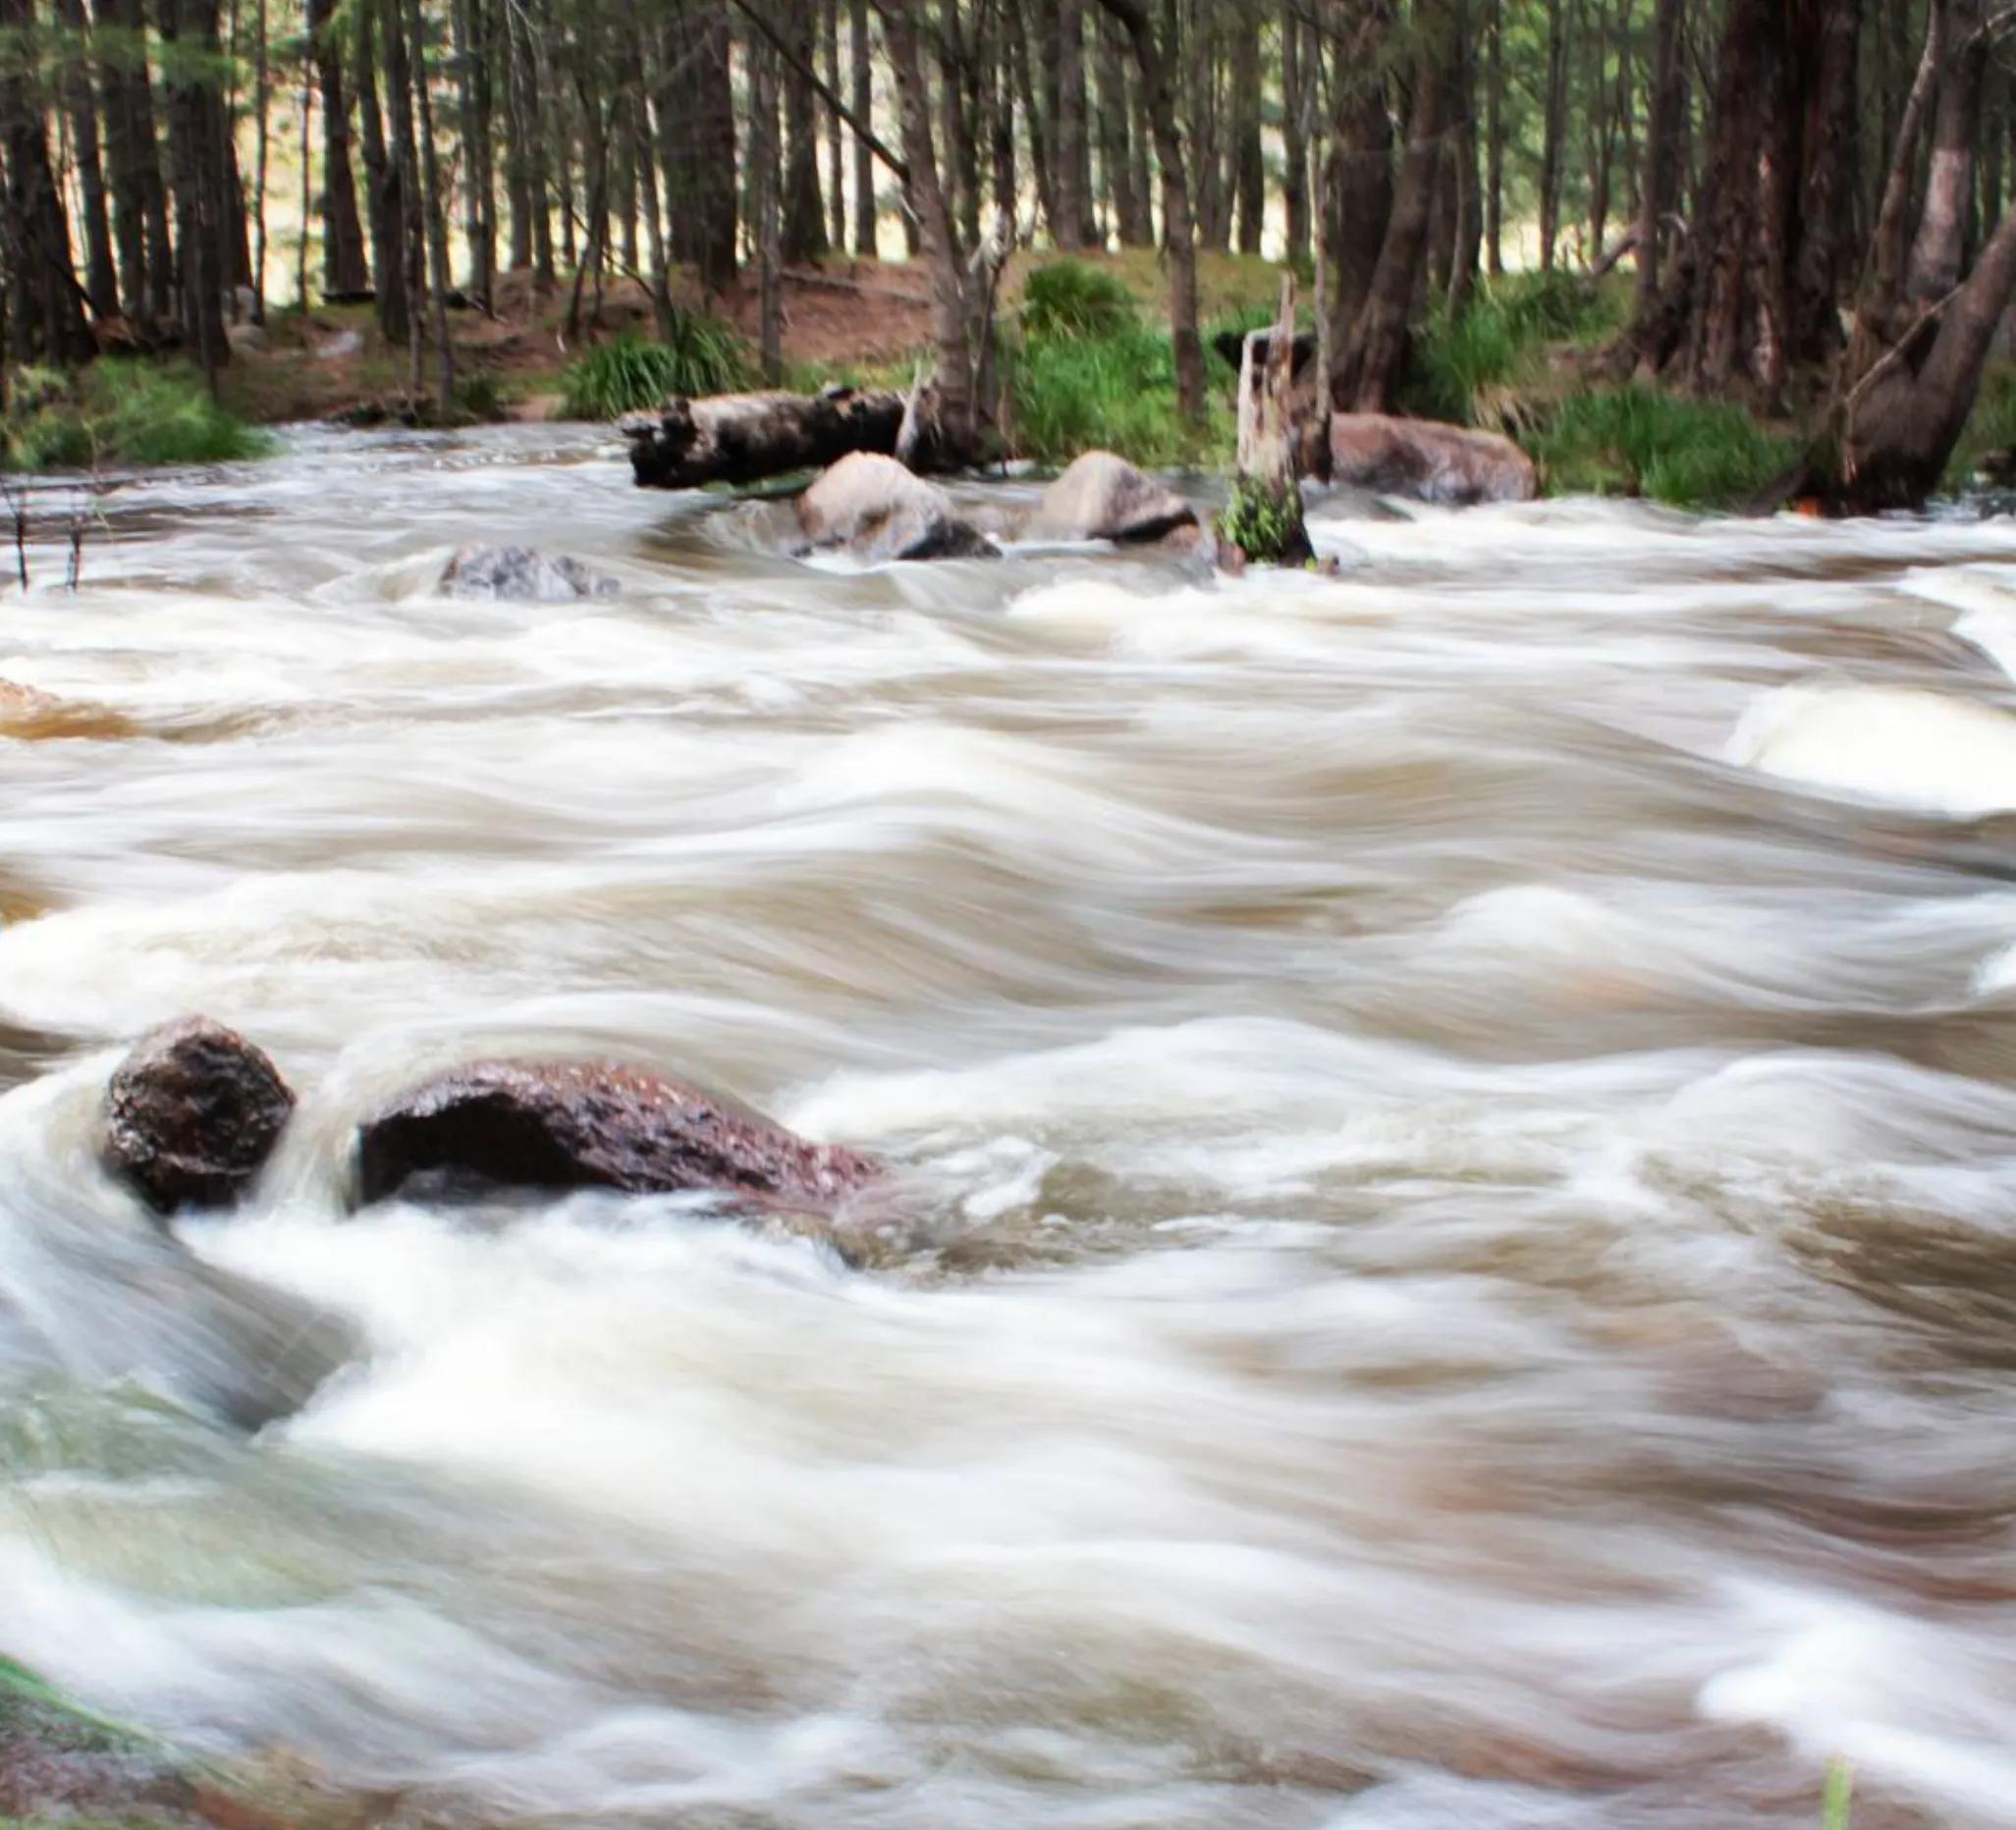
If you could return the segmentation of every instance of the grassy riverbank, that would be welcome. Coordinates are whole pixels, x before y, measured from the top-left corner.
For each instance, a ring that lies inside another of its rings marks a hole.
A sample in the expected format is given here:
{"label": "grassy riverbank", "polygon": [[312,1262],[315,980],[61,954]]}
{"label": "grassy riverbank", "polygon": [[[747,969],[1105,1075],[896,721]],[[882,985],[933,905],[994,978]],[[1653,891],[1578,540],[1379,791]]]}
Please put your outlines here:
{"label": "grassy riverbank", "polygon": [[[1787,470],[1801,444],[1797,425],[1759,421],[1739,406],[1617,380],[1602,357],[1629,321],[1631,277],[1595,282],[1558,272],[1487,280],[1462,311],[1434,313],[1415,350],[1399,402],[1406,411],[1510,436],[1534,458],[1546,493],[1634,496],[1700,511],[1740,508]],[[1007,433],[1015,455],[1053,465],[1099,445],[1152,467],[1226,467],[1233,440],[1233,371],[1212,348],[1219,335],[1271,317],[1279,270],[1259,259],[1213,253],[1199,263],[1211,403],[1201,429],[1176,413],[1163,273],[1146,249],[1071,259],[1018,253],[1003,284],[1000,345]],[[151,462],[207,462],[258,455],[263,424],[335,417],[362,424],[438,419],[431,366],[414,398],[408,352],[382,343],[367,305],[275,312],[263,327],[238,327],[214,403],[187,362],[103,361],[79,378],[17,370],[0,432],[8,469],[88,469]],[[755,297],[747,286],[719,301],[681,300],[671,347],[659,342],[648,296],[629,281],[584,298],[581,325],[569,332],[569,289],[540,294],[519,274],[501,284],[494,313],[454,312],[455,420],[606,418],[667,393],[754,385]],[[928,343],[929,309],[920,274],[905,263],[840,263],[788,277],[785,298],[787,386],[907,385]],[[2016,370],[1991,373],[1947,479],[1954,490],[2016,472]]]}

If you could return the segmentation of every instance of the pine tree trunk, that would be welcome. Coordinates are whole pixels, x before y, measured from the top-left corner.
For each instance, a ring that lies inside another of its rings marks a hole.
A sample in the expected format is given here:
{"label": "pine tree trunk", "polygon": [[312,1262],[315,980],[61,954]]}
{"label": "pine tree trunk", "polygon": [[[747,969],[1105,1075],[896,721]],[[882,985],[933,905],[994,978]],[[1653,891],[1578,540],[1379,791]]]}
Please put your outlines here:
{"label": "pine tree trunk", "polygon": [[1312,121],[1311,100],[1313,85],[1305,81],[1301,22],[1296,0],[1288,0],[1280,15],[1283,178],[1283,203],[1285,234],[1285,257],[1290,265],[1297,265],[1309,256],[1310,239],[1307,139]]}
{"label": "pine tree trunk", "polygon": [[1237,220],[1236,231],[1238,251],[1250,255],[1259,254],[1265,223],[1265,164],[1260,126],[1261,77],[1258,31],[1250,22],[1234,21],[1230,60],[1231,85],[1228,134]]}
{"label": "pine tree trunk", "polygon": [[97,46],[105,118],[103,150],[110,182],[121,300],[127,316],[149,328],[166,314],[153,269],[153,208],[158,199],[160,181],[151,94],[146,70],[145,23],[138,0],[101,0],[97,21],[106,29]]}
{"label": "pine tree trunk", "polygon": [[356,10],[358,107],[372,249],[372,288],[379,332],[389,344],[406,345],[412,331],[407,275],[408,239],[406,201],[399,168],[388,150],[378,92],[376,55],[379,26],[373,5],[363,4]]}
{"label": "pine tree trunk", "polygon": [[1973,184],[1973,163],[1989,43],[1983,27],[1983,0],[1934,0],[1945,13],[1943,31],[1947,50],[1938,78],[1925,190],[1905,283],[1906,297],[1919,305],[1937,299],[1959,283]]}
{"label": "pine tree trunk", "polygon": [[268,36],[269,25],[267,0],[257,0],[254,17],[255,44],[254,92],[255,158],[252,214],[254,237],[251,265],[252,323],[263,324],[265,320],[265,272],[267,257],[267,192],[269,170],[269,119],[271,84]]}
{"label": "pine tree trunk", "polygon": [[1031,62],[1025,5],[1008,5],[1004,21],[1007,58],[1026,125],[1032,177],[1041,217],[1051,228],[1053,242],[1061,242],[1058,228],[1062,206],[1054,174],[1054,143],[1049,129],[1050,117],[1039,111],[1031,74]]}
{"label": "pine tree trunk", "polygon": [[[854,135],[854,252],[861,258],[874,258],[878,251],[876,189],[873,153],[864,135]],[[852,0],[850,22],[851,108],[858,121],[871,125],[873,97],[869,0]]]}
{"label": "pine tree trunk", "polygon": [[49,153],[44,98],[29,74],[35,69],[32,0],[0,0],[0,30],[13,40],[13,54],[0,65],[0,134],[6,149],[7,220],[4,227],[10,343],[7,357],[66,365],[86,361],[95,350],[72,277],[72,250],[68,219]]}
{"label": "pine tree trunk", "polygon": [[1679,205],[1683,163],[1680,134],[1687,96],[1681,37],[1686,0],[1656,0],[1649,120],[1645,140],[1637,269],[1635,340],[1643,351],[1654,354],[1652,330],[1659,312],[1662,260],[1672,232],[1671,219]]}
{"label": "pine tree trunk", "polygon": [[91,81],[90,33],[82,0],[57,0],[54,14],[67,38],[61,54],[61,82],[66,114],[71,128],[86,253],[84,288],[93,313],[101,319],[118,314],[119,285],[99,135],[97,101]]}
{"label": "pine tree trunk", "polygon": [[1170,277],[1171,338],[1179,411],[1193,423],[1202,421],[1205,403],[1205,371],[1198,318],[1195,234],[1183,142],[1178,123],[1175,82],[1143,0],[1099,0],[1107,12],[1123,27],[1133,48],[1161,173],[1166,248]]}
{"label": "pine tree trunk", "polygon": [[[1503,13],[1506,0],[1489,0],[1487,50],[1487,104],[1485,202],[1485,248],[1489,272],[1495,276],[1503,274],[1504,130]],[[1678,9],[1685,0],[1660,0]]]}
{"label": "pine tree trunk", "polygon": [[454,358],[448,316],[451,265],[448,227],[449,216],[436,146],[430,83],[424,57],[424,35],[420,0],[406,0],[407,28],[410,46],[419,156],[419,180],[424,205],[433,330],[436,347],[439,412],[444,423],[453,419],[456,410]]}
{"label": "pine tree trunk", "polygon": [[1056,139],[1058,215],[1052,221],[1053,240],[1061,248],[1083,248],[1091,240],[1088,200],[1082,175],[1086,160],[1087,97],[1083,53],[1083,17],[1081,0],[1055,0],[1053,51],[1057,76]]}
{"label": "pine tree trunk", "polygon": [[163,43],[169,159],[175,206],[179,317],[183,335],[214,390],[216,373],[229,358],[222,305],[236,268],[235,198],[229,193],[224,113],[216,73],[224,64],[216,0],[160,0],[158,23]]}
{"label": "pine tree trunk", "polygon": [[782,256],[788,264],[815,263],[828,253],[824,208],[819,187],[817,106],[815,91],[799,66],[809,67],[815,54],[814,20],[805,0],[799,0],[780,17],[794,59],[782,75],[788,142],[783,192]]}
{"label": "pine tree trunk", "polygon": [[1561,0],[1547,0],[1546,75],[1542,152],[1539,182],[1540,253],[1542,270],[1551,270],[1555,263],[1561,196],[1562,163],[1567,112],[1566,38]]}
{"label": "pine tree trunk", "polygon": [[494,159],[490,100],[489,19],[484,0],[451,0],[451,22],[456,64],[458,112],[464,163],[463,201],[463,236],[467,250],[470,295],[487,308],[493,300],[496,260],[496,241],[494,217]]}
{"label": "pine tree trunk", "polygon": [[[1334,283],[1331,298],[1333,362],[1355,361],[1356,332],[1386,242],[1393,205],[1390,153],[1391,130],[1382,74],[1392,23],[1391,10],[1376,1],[1364,9],[1351,39],[1339,52],[1336,100],[1337,114],[1324,206],[1332,213],[1325,232],[1333,256]],[[1333,368],[1332,390],[1340,404],[1356,396],[1355,374]]]}

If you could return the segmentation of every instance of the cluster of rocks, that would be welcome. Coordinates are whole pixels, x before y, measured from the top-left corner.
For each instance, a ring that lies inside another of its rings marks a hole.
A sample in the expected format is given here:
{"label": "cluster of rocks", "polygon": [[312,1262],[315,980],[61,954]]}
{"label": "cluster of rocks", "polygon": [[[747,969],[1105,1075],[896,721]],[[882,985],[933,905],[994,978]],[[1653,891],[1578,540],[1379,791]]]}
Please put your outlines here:
{"label": "cluster of rocks", "polygon": [[[457,1198],[503,1189],[553,1191],[598,1187],[632,1194],[704,1191],[740,1210],[829,1216],[885,1173],[872,1157],[806,1140],[760,1114],[739,1109],[683,1083],[629,1065],[588,1061],[485,1060],[445,1071],[403,1091],[361,1121],[356,1140],[353,1197],[358,1206],[392,1197]],[[108,1087],[103,1154],[107,1168],[164,1219],[188,1210],[228,1208],[243,1198],[271,1157],[296,1107],[296,1097],[268,1054],[237,1032],[199,1015],[163,1026],[141,1038],[115,1072]]]}

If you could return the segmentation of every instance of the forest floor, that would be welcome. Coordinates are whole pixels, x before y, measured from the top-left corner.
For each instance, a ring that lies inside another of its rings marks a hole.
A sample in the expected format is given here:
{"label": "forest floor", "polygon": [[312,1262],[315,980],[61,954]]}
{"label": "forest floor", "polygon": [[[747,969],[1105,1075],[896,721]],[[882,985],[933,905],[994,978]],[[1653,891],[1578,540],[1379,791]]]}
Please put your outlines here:
{"label": "forest floor", "polygon": [[[381,339],[369,304],[274,309],[263,327],[233,327],[233,355],[219,382],[224,404],[242,419],[263,424],[361,416],[404,405],[409,385],[409,354]],[[450,331],[460,391],[484,413],[528,421],[558,416],[565,367],[594,344],[627,332],[650,336],[653,312],[646,289],[629,279],[583,291],[578,336],[568,337],[572,284],[539,289],[523,271],[500,278],[491,313],[465,308],[450,313]],[[786,272],[783,298],[783,350],[787,385],[809,387],[828,379],[902,373],[931,341],[926,275],[912,262],[836,259]],[[1259,257],[1208,253],[1200,258],[1201,316],[1207,321],[1273,301],[1280,269]],[[1151,249],[1078,257],[1116,273],[1136,296],[1146,321],[1166,320],[1166,280]],[[695,288],[679,300],[731,322],[753,349],[758,335],[758,303],[753,277],[745,275],[725,296],[707,301]],[[1012,313],[1029,268],[1055,256],[1020,252],[1004,277],[1002,305]],[[430,355],[424,360],[421,394],[432,394],[435,373]]]}

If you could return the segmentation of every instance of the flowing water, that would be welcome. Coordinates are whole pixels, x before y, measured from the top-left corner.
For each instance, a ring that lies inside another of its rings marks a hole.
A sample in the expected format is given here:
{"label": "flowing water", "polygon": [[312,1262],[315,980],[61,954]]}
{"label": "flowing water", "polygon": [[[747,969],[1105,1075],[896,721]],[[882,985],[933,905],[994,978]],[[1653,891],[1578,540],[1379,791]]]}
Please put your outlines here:
{"label": "flowing water", "polygon": [[[0,742],[0,1644],[92,1703],[202,1751],[287,1757],[463,1819],[942,1830],[1815,1824],[1828,1759],[1857,1763],[1857,1826],[2016,1824],[2016,522],[1700,524],[1636,507],[1578,505],[1319,523],[1345,573],[1209,580],[1172,564],[1084,551],[866,572],[777,558],[766,511],[638,493],[593,438],[523,429],[454,440],[305,435],[272,463],[120,490],[66,594],[59,526],[29,551],[35,588],[0,611],[0,674],[116,714],[69,737]],[[866,1269],[671,1200],[345,1214],[348,1143],[359,1113],[425,1068],[501,1051],[616,1055],[691,1076],[897,1165],[917,1237]],[[124,1038],[200,1008],[269,1046],[304,1101],[254,1204],[166,1242],[95,1167],[96,1102]],[[621,576],[622,598],[558,608],[446,602],[432,581],[463,539],[570,550]],[[320,1312],[354,1333],[345,1362],[300,1412],[248,1434],[230,1416]]]}

